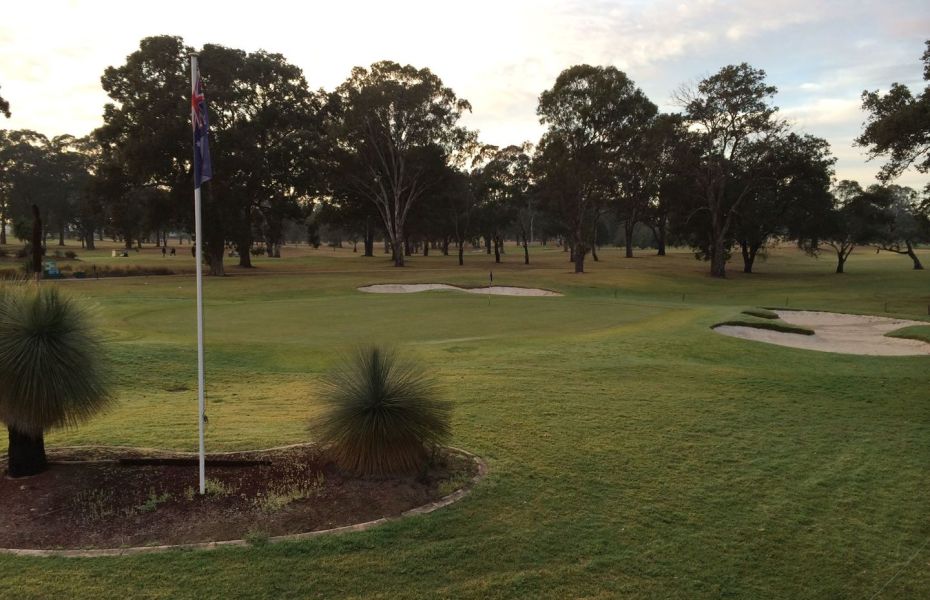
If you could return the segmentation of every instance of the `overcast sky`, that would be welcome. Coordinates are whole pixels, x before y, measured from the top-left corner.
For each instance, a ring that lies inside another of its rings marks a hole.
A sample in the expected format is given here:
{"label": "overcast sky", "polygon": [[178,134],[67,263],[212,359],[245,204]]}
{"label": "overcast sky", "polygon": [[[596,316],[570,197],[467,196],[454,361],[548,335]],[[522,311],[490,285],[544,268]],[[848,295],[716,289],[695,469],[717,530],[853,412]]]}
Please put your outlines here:
{"label": "overcast sky", "polygon": [[[86,134],[101,123],[102,106],[107,99],[98,82],[105,66],[121,64],[145,35],[177,34],[195,48],[207,43],[279,52],[302,68],[311,87],[331,89],[346,77],[351,67],[385,59],[429,67],[474,107],[466,123],[479,130],[483,141],[501,145],[537,140],[541,131],[535,112],[538,93],[550,86],[562,68],[580,63],[616,66],[624,71],[664,110],[674,110],[670,96],[680,84],[711,74],[724,65],[744,61],[767,71],[769,82],[779,87],[776,103],[801,131],[828,138],[838,159],[837,176],[872,183],[879,164],[866,162],[862,150],[851,146],[863,120],[859,98],[863,89],[887,89],[892,81],[922,89],[920,57],[930,33],[930,3],[925,0],[846,1],[786,0],[651,2],[610,0],[417,2],[303,1],[181,1],[135,2],[31,0],[5,3],[0,12],[0,94],[10,102],[13,118],[0,121],[0,127],[34,129],[46,134]],[[921,188],[930,178],[911,171],[898,182]]]}

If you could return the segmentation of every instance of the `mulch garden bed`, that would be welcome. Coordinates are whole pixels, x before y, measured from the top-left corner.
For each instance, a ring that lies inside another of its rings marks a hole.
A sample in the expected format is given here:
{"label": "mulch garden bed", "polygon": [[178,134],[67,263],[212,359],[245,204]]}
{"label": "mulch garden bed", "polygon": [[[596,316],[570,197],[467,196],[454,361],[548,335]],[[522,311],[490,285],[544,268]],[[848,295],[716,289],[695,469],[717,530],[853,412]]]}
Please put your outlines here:
{"label": "mulch garden bed", "polygon": [[197,495],[198,475],[196,457],[172,453],[113,448],[49,449],[50,469],[39,476],[17,479],[0,477],[0,548],[45,549],[112,548],[153,545],[181,544],[241,539],[260,541],[268,537],[328,529],[394,516],[445,496],[462,487],[478,472],[473,459],[453,451],[442,452],[428,472],[418,477],[360,478],[341,472],[317,447],[306,445],[271,450],[208,456],[206,496]]}

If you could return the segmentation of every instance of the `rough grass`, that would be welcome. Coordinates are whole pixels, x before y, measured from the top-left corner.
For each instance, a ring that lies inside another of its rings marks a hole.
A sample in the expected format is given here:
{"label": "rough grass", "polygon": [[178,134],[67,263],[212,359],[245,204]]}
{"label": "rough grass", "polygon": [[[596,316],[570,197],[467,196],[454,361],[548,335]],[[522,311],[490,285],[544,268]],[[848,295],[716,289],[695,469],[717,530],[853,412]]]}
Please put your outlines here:
{"label": "rough grass", "polygon": [[[869,598],[887,583],[879,598],[920,598],[930,587],[926,490],[930,488],[930,396],[926,357],[842,356],[747,342],[713,333],[709,327],[752,305],[877,314],[925,319],[930,271],[915,271],[898,255],[853,254],[846,275],[834,276],[832,260],[814,260],[792,250],[775,251],[752,277],[734,270],[725,282],[706,277],[706,266],[684,251],[625,260],[620,250],[604,248],[585,276],[574,276],[565,252],[532,248],[529,268],[510,244],[501,266],[482,253],[467,253],[463,270],[448,256],[412,257],[408,267],[394,270],[382,255],[367,260],[347,249],[308,251],[287,248],[281,260],[258,257],[251,273],[230,267],[231,277],[207,281],[208,449],[226,450],[268,447],[307,440],[306,421],[319,409],[320,377],[342,354],[363,342],[386,341],[437,370],[440,384],[454,405],[452,444],[486,457],[490,474],[466,499],[446,509],[360,533],[221,551],[78,560],[0,557],[0,597],[155,598],[255,597],[450,598]],[[57,282],[80,290],[100,304],[102,323],[116,345],[119,403],[113,411],[79,428],[50,434],[49,445],[108,443],[194,450],[197,430],[193,279],[171,276]],[[493,268],[495,283],[560,290],[565,298],[491,298],[464,294],[374,295],[355,292],[360,284],[415,281],[481,285]],[[139,258],[113,259],[160,264],[144,250]],[[99,259],[81,252],[85,265]]]}

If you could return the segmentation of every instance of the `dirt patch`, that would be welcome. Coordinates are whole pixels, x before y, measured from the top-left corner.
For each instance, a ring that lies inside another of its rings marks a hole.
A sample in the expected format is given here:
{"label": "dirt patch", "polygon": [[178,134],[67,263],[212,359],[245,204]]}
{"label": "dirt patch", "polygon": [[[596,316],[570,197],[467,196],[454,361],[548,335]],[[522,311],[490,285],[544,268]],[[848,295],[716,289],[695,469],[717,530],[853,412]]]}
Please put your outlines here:
{"label": "dirt patch", "polygon": [[713,329],[725,335],[784,346],[818,351],[860,355],[887,356],[930,355],[930,344],[915,340],[887,337],[887,333],[909,326],[927,324],[922,322],[884,317],[811,311],[775,311],[780,319],[789,324],[814,330],[814,335],[802,335],[741,326],[720,326]]}
{"label": "dirt patch", "polygon": [[525,296],[540,297],[553,297],[562,296],[562,294],[554,291],[542,289],[505,286],[497,286],[473,288],[465,288],[444,284],[377,284],[357,288],[360,291],[370,293],[383,293],[387,294],[410,293],[439,290],[454,291],[485,295]]}
{"label": "dirt patch", "polygon": [[298,446],[267,451],[235,453],[209,457],[207,495],[197,495],[197,464],[189,455],[121,449],[61,449],[48,452],[53,463],[47,472],[35,477],[19,479],[0,478],[0,547],[30,549],[118,548],[123,547],[210,542],[245,538],[259,540],[275,536],[323,530],[395,516],[446,496],[465,486],[478,471],[474,459],[454,451],[444,451],[433,467],[421,477],[385,478],[356,478],[341,472],[315,446]]}

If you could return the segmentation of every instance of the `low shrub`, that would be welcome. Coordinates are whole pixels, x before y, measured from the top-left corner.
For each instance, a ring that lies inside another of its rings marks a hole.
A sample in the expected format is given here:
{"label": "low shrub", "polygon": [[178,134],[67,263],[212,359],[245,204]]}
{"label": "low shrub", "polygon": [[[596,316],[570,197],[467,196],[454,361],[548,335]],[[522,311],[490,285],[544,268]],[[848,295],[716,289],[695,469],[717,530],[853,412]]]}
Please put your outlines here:
{"label": "low shrub", "polygon": [[256,256],[263,256],[267,253],[265,247],[259,246],[255,246],[250,249],[250,251],[251,255]]}
{"label": "low shrub", "polygon": [[336,462],[343,468],[362,475],[413,474],[425,468],[433,450],[447,439],[451,432],[451,404],[439,398],[435,382],[421,366],[400,361],[395,352],[377,347],[363,349],[324,379],[324,411],[313,427],[321,443],[326,444]]}
{"label": "low shrub", "polygon": [[64,252],[64,254],[65,258],[73,260],[77,259],[77,253],[72,250],[68,250]]}

